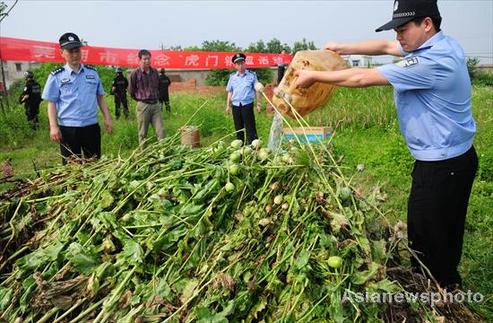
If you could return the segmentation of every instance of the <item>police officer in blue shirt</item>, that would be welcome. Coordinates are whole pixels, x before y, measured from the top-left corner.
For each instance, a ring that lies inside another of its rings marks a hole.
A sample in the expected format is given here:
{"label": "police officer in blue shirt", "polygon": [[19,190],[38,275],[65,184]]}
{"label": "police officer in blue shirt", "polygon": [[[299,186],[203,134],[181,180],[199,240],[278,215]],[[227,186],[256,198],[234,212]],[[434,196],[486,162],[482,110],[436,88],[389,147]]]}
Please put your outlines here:
{"label": "police officer in blue shirt", "polygon": [[73,33],[65,33],[60,37],[61,55],[65,59],[66,64],[50,73],[45,86],[42,97],[48,101],[48,115],[50,127],[50,136],[52,140],[60,143],[60,148],[64,165],[69,157],[81,158],[83,153],[83,158],[99,158],[101,154],[101,143],[100,128],[97,121],[97,111],[98,105],[103,114],[105,127],[108,132],[112,133],[112,123],[108,109],[104,99],[104,91],[97,71],[92,67],[81,63],[81,50],[82,44],[78,36]]}
{"label": "police officer in blue shirt", "polygon": [[[344,54],[381,55],[385,54],[403,57],[402,61],[372,69],[353,68],[336,72],[298,71],[297,86],[306,87],[317,81],[349,87],[364,87],[378,85],[393,85],[400,128],[409,150],[416,160],[412,174],[412,186],[408,202],[408,238],[410,247],[443,288],[460,287],[462,281],[457,269],[462,253],[464,226],[471,189],[478,166],[478,160],[473,144],[476,128],[471,109],[471,85],[467,69],[464,51],[456,40],[443,34],[440,29],[441,19],[436,0],[395,0],[392,20],[375,31],[394,29],[397,34],[397,41],[369,41],[348,44],[328,43],[325,48]],[[418,261],[413,257],[412,262],[414,268],[419,269]]]}
{"label": "police officer in blue shirt", "polygon": [[244,128],[246,131],[246,138],[248,145],[257,138],[256,128],[253,107],[253,103],[256,97],[257,106],[257,110],[259,113],[261,109],[260,100],[260,93],[255,92],[255,85],[257,82],[257,78],[256,74],[246,69],[245,64],[246,56],[242,53],[237,53],[232,57],[232,61],[238,71],[232,74],[231,74],[226,87],[227,94],[226,113],[230,113],[231,109],[230,106],[232,103],[233,118],[236,131],[237,139],[241,140],[245,142]]}

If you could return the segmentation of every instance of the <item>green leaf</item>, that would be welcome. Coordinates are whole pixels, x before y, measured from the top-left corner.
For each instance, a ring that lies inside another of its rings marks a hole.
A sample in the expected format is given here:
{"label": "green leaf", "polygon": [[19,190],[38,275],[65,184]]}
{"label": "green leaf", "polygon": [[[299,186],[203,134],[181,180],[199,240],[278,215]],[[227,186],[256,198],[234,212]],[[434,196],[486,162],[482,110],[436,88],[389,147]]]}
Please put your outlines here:
{"label": "green leaf", "polygon": [[101,195],[100,206],[103,210],[108,208],[111,207],[114,201],[114,199],[112,195],[109,191],[105,190]]}
{"label": "green leaf", "polygon": [[97,217],[102,223],[105,227],[109,229],[113,229],[118,227],[116,218],[114,214],[110,212],[102,212],[98,214]]}
{"label": "green leaf", "polygon": [[368,266],[368,269],[363,271],[357,272],[356,272],[352,280],[355,285],[361,285],[365,283],[369,280],[376,275],[380,267],[381,266],[377,263],[373,262]]}
{"label": "green leaf", "polygon": [[196,308],[195,313],[197,320],[198,323],[226,323],[229,321],[222,314],[218,313],[216,313],[212,311],[206,307],[201,307],[197,309]]}
{"label": "green leaf", "polygon": [[187,302],[193,296],[195,288],[196,288],[199,282],[198,280],[194,279],[192,279],[187,282],[183,290],[183,292],[180,298],[180,299],[183,304]]}
{"label": "green leaf", "polygon": [[124,258],[131,264],[139,264],[143,263],[143,260],[144,252],[142,248],[138,243],[133,240],[129,238],[127,238],[122,241],[123,245],[123,249],[119,256]]}
{"label": "green leaf", "polygon": [[159,282],[156,287],[154,291],[154,295],[158,295],[162,297],[166,300],[168,301],[172,301],[173,298],[172,291],[169,285],[165,279],[159,279]]}
{"label": "green leaf", "polygon": [[386,256],[386,240],[382,239],[377,241],[372,241],[372,252],[373,260],[377,262],[381,263],[385,260]]}
{"label": "green leaf", "polygon": [[57,259],[64,246],[64,244],[63,243],[58,241],[53,245],[47,246],[43,251],[44,255],[50,260],[53,261]]}
{"label": "green leaf", "polygon": [[371,284],[372,289],[386,292],[390,293],[394,293],[402,290],[400,286],[393,282],[387,279],[386,279],[381,280],[381,281]]}
{"label": "green leaf", "polygon": [[340,231],[341,227],[347,226],[349,223],[348,219],[343,215],[338,213],[334,213],[336,212],[332,213],[331,212],[332,220],[330,224],[332,229],[334,233],[338,233]]}
{"label": "green leaf", "polygon": [[297,269],[301,269],[307,265],[310,257],[310,255],[309,251],[305,250],[302,250],[299,254],[295,262],[295,265]]}
{"label": "green leaf", "polygon": [[96,267],[100,265],[100,263],[97,256],[89,251],[84,249],[79,243],[73,241],[68,248],[67,258],[76,270],[81,273],[88,274],[92,272]]}
{"label": "green leaf", "polygon": [[370,254],[371,251],[370,242],[366,237],[362,237],[358,239],[358,243],[360,247],[365,253],[366,254]]}
{"label": "green leaf", "polygon": [[12,291],[12,290],[13,289],[0,287],[0,310],[5,310],[10,304],[13,292]]}
{"label": "green leaf", "polygon": [[258,321],[259,317],[259,313],[260,313],[266,308],[268,304],[266,299],[262,297],[253,307],[249,313],[247,321]]}

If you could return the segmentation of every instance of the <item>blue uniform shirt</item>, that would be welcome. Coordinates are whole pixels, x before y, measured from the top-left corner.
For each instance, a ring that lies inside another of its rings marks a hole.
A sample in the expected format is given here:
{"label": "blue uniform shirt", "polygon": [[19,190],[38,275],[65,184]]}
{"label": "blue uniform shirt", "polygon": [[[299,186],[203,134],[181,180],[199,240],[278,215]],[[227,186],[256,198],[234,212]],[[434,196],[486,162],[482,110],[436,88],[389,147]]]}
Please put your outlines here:
{"label": "blue uniform shirt", "polygon": [[476,128],[471,109],[471,85],[466,63],[466,58],[463,50],[456,40],[439,32],[413,52],[402,52],[406,55],[403,60],[394,64],[385,65],[378,68],[394,88],[394,94],[400,128],[408,147],[416,160],[429,161],[444,160],[458,156],[466,152],[472,146]]}
{"label": "blue uniform shirt", "polygon": [[253,102],[255,98],[255,85],[257,81],[257,77],[255,73],[245,70],[245,73],[241,76],[239,72],[231,73],[228,83],[226,87],[226,91],[232,93],[231,100],[232,104],[236,106],[249,104]]}
{"label": "blue uniform shirt", "polygon": [[90,67],[82,65],[78,73],[74,71],[66,64],[65,66],[52,72],[48,78],[43,93],[42,98],[48,101],[54,102],[56,105],[58,124],[62,126],[81,127],[92,125],[97,123],[97,108],[98,110],[97,96],[103,96],[105,93],[103,88],[97,71]]}

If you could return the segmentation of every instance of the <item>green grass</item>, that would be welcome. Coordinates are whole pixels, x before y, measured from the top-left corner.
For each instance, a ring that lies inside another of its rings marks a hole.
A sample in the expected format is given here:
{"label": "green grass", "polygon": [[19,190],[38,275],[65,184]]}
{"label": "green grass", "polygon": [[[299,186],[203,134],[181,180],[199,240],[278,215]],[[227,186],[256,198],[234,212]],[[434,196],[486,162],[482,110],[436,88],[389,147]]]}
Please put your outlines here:
{"label": "green grass", "polygon": [[[396,118],[391,88],[371,88],[369,89],[340,89],[326,108],[313,112],[307,119],[311,126],[331,126],[336,130],[332,140],[336,158],[342,158],[342,168],[355,187],[365,192],[379,186],[384,196],[383,209],[391,221],[405,220],[407,199],[411,183],[410,173],[413,161],[400,134]],[[489,321],[493,321],[493,254],[492,250],[493,228],[493,88],[482,86],[473,88],[473,112],[478,128],[475,145],[480,161],[480,168],[472,191],[466,225],[463,257],[460,269],[464,279],[465,288],[485,295],[485,302],[472,305]],[[41,118],[41,129],[36,132],[29,129],[21,107],[17,107],[5,116],[0,115],[0,163],[10,156],[17,177],[34,177],[33,161],[38,169],[59,166],[58,145],[49,140],[48,124],[43,103]],[[168,135],[175,134],[188,120],[191,125],[200,125],[202,145],[207,145],[233,132],[234,128],[231,115],[224,115],[225,94],[207,97],[185,94],[171,94],[172,114],[164,113],[165,128]],[[137,145],[137,129],[134,115],[135,105],[132,101],[130,109],[132,113],[130,120],[115,120],[114,134],[110,135],[104,133],[102,139],[103,154],[118,155],[128,155]],[[266,141],[270,126],[270,117],[263,113],[256,116],[259,135]],[[364,172],[356,172],[357,164],[365,164]],[[106,100],[113,112],[112,97]],[[9,186],[0,184],[0,191]],[[151,130],[148,137],[154,137]],[[290,123],[296,127],[295,120]]]}

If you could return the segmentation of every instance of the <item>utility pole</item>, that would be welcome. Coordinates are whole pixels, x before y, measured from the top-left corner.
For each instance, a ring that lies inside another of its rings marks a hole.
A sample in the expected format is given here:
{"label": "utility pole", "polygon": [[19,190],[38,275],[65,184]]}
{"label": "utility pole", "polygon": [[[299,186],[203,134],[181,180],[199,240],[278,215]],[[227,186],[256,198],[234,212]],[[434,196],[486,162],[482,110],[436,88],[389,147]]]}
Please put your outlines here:
{"label": "utility pole", "polygon": [[[6,18],[16,5],[17,4],[19,0],[16,0],[9,10],[5,12],[6,8],[7,10],[7,6],[2,0],[0,3],[0,31],[1,29],[1,22]],[[6,86],[4,67],[3,61],[1,53],[1,45],[0,47],[0,65],[2,76],[3,88],[4,86],[5,99],[7,106],[10,110],[8,98],[7,84]],[[2,105],[1,105],[3,113],[5,113],[5,110],[2,102]]]}
{"label": "utility pole", "polygon": [[[8,94],[5,76],[4,67],[3,61],[1,53],[1,48],[0,51],[0,65],[2,77],[3,91],[3,95],[0,95],[5,98],[6,105],[9,110],[10,110],[9,102],[8,98]],[[3,103],[3,99],[0,99],[0,100],[2,111],[5,115],[5,109]]]}

